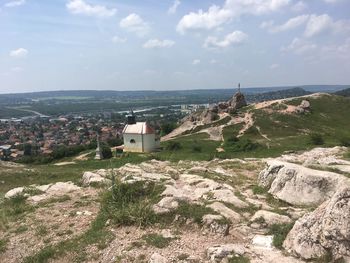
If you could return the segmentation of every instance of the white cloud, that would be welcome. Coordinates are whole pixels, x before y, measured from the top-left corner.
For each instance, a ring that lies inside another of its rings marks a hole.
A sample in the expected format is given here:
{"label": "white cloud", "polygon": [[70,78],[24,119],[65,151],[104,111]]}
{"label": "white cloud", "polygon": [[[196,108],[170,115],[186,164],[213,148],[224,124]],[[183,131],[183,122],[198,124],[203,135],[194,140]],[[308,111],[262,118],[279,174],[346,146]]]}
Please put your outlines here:
{"label": "white cloud", "polygon": [[29,52],[27,51],[29,50],[22,48],[18,48],[20,49],[12,50],[9,55],[12,57],[17,58],[23,58],[27,56]]}
{"label": "white cloud", "polygon": [[317,45],[312,43],[308,41],[303,40],[298,38],[296,38],[286,47],[282,47],[281,50],[285,52],[292,52],[299,55],[304,54],[308,52],[313,51],[317,48]]}
{"label": "white cloud", "polygon": [[212,64],[217,64],[217,60],[213,59],[209,62]]}
{"label": "white cloud", "polygon": [[168,48],[172,47],[175,43],[174,41],[170,40],[163,40],[155,39],[151,39],[144,43],[143,47],[146,48],[150,49],[153,48]]}
{"label": "white cloud", "polygon": [[12,1],[8,2],[3,6],[7,7],[16,7],[24,5],[26,2],[26,0],[15,0],[17,1]]}
{"label": "white cloud", "polygon": [[350,32],[350,20],[339,20],[335,21],[327,14],[316,16],[318,15],[311,15],[311,16],[307,24],[304,34],[304,36],[308,37],[312,37],[318,35],[322,33],[328,32],[345,34],[346,32]]}
{"label": "white cloud", "polygon": [[124,18],[120,21],[120,27],[130,32],[136,33],[136,34],[140,36],[144,36],[148,33],[149,29],[149,25],[138,15],[134,13],[131,14]]}
{"label": "white cloud", "polygon": [[123,38],[118,36],[114,36],[112,39],[112,42],[115,43],[125,43],[127,40],[127,38]]}
{"label": "white cloud", "polygon": [[201,63],[200,59],[195,59],[192,61],[192,65],[197,65]]}
{"label": "white cloud", "polygon": [[175,0],[172,6],[168,9],[168,13],[171,14],[175,14],[177,10],[177,9],[180,5],[181,4],[180,0]]}
{"label": "white cloud", "polygon": [[184,34],[186,31],[191,30],[205,29],[207,30],[212,29],[218,27],[223,24],[229,22],[232,18],[237,17],[243,14],[259,15],[266,14],[280,10],[283,7],[289,4],[290,0],[226,0],[223,7],[212,5],[205,13],[203,10],[199,10],[196,12],[192,12],[184,16],[179,22],[176,29],[179,33]]}
{"label": "white cloud", "polygon": [[206,40],[204,44],[204,47],[211,48],[224,48],[233,45],[235,45],[243,43],[247,38],[248,37],[247,34],[246,34],[241,31],[235,31],[225,36],[223,40],[218,40],[218,38],[216,37],[209,36]]}
{"label": "white cloud", "polygon": [[278,64],[272,64],[272,66],[271,64],[269,68],[271,69],[271,70],[279,68],[281,66]]}
{"label": "white cloud", "polygon": [[300,1],[298,2],[291,7],[292,11],[297,12],[301,12],[308,8],[307,4],[302,1]]}
{"label": "white cloud", "polygon": [[117,9],[113,8],[114,9],[109,9],[105,6],[99,5],[91,5],[82,0],[70,0],[66,5],[67,9],[73,14],[85,15],[89,16],[93,16],[101,18],[106,17],[111,17],[115,15],[117,11]]}
{"label": "white cloud", "polygon": [[288,20],[288,21],[281,25],[274,25],[274,22],[272,21],[263,22],[260,26],[261,28],[266,29],[271,33],[276,33],[280,32],[287,31],[294,29],[301,26],[307,22],[310,16],[308,15],[301,15],[296,17],[295,17]]}

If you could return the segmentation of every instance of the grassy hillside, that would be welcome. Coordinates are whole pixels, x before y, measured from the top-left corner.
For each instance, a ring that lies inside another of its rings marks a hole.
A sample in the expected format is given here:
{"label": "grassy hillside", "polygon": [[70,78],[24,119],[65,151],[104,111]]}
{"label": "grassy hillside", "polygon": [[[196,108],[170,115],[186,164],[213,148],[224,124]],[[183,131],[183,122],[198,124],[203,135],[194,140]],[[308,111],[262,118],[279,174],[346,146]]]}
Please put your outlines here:
{"label": "grassy hillside", "polygon": [[[243,135],[237,139],[238,134],[244,125],[243,123],[224,127],[223,132],[224,142],[218,142],[210,141],[206,135],[202,133],[177,138],[171,142],[163,143],[164,151],[158,154],[161,158],[177,160],[182,158],[187,159],[227,158],[242,157],[272,157],[277,156],[286,151],[292,151],[305,150],[318,146],[329,147],[339,145],[350,145],[350,99],[333,95],[323,95],[319,97],[310,97],[311,112],[302,114],[293,113],[289,114],[278,111],[290,105],[299,105],[303,98],[298,98],[287,101],[281,104],[275,104],[263,109],[254,109],[254,107],[250,106],[242,110],[241,117],[246,113],[251,113],[254,123]],[[167,146],[174,142],[179,143],[183,149],[177,150],[172,150]],[[216,147],[222,147],[225,151],[220,153],[216,151]],[[195,144],[201,149],[194,150]]]}
{"label": "grassy hillside", "polygon": [[343,96],[350,97],[350,88],[346,89],[336,92],[334,93],[337,95]]}

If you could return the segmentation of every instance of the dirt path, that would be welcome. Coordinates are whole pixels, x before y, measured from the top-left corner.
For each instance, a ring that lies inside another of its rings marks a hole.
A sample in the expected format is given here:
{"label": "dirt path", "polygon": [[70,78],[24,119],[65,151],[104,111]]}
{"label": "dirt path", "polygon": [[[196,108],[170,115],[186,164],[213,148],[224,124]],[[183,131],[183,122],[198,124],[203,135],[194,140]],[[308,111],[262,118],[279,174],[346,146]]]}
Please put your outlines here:
{"label": "dirt path", "polygon": [[247,112],[244,117],[244,123],[245,123],[244,127],[240,130],[238,136],[236,137],[240,137],[243,136],[246,131],[254,125],[253,114],[251,112]]}
{"label": "dirt path", "polygon": [[79,161],[83,161],[88,160],[87,156],[92,153],[90,152],[86,153],[85,153],[78,156],[74,158],[74,160]]}

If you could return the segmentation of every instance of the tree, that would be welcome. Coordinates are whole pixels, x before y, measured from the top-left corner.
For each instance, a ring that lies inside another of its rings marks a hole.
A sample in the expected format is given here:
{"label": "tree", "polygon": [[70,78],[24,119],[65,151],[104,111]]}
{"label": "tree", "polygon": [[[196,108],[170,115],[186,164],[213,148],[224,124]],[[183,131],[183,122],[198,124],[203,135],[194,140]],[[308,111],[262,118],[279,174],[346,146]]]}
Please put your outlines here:
{"label": "tree", "polygon": [[32,154],[32,145],[27,143],[27,144],[24,145],[24,150],[23,148],[24,152],[24,156],[31,156]]}

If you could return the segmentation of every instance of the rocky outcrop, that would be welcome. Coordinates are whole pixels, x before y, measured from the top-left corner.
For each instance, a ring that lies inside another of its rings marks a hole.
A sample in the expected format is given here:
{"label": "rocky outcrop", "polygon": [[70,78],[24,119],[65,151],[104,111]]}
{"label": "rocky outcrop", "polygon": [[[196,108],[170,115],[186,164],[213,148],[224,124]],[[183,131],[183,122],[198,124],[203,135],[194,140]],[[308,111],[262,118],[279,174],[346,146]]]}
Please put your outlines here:
{"label": "rocky outcrop", "polygon": [[151,259],[150,257],[149,263],[166,263],[168,262],[166,258],[158,253],[154,253],[153,255],[152,253]]}
{"label": "rocky outcrop", "polygon": [[111,182],[110,180],[104,177],[97,173],[93,172],[86,172],[83,174],[82,183],[84,186],[88,186],[94,184],[106,184]]}
{"label": "rocky outcrop", "polygon": [[221,245],[210,247],[207,250],[207,255],[208,259],[212,262],[221,262],[222,259],[227,257],[231,255],[234,256],[236,255],[241,256],[245,253],[245,247],[240,244],[223,244],[225,245]]}
{"label": "rocky outcrop", "polygon": [[256,212],[250,220],[251,222],[255,222],[260,220],[264,222],[261,222],[265,224],[268,226],[270,226],[276,224],[286,224],[291,223],[292,220],[287,216],[278,214],[268,211],[262,210],[260,210]]}
{"label": "rocky outcrop", "polygon": [[240,109],[241,108],[248,105],[247,104],[247,103],[244,96],[241,92],[237,92],[229,102],[228,102],[230,107],[234,110]]}
{"label": "rocky outcrop", "polygon": [[335,260],[343,258],[346,262],[350,262],[350,187],[345,187],[340,190],[329,200],[325,202],[314,211],[314,212],[307,214],[297,221],[284,242],[284,247],[291,253],[304,259],[315,259],[325,256],[330,252]]}
{"label": "rocky outcrop", "polygon": [[61,196],[66,194],[80,189],[80,187],[76,186],[74,183],[70,182],[57,182],[57,183],[45,185],[33,185],[29,187],[21,187],[15,188],[9,191],[5,194],[5,198],[10,199],[8,198],[13,198],[18,195],[23,195],[27,197],[28,197],[28,201],[35,203],[48,199],[54,196]]}
{"label": "rocky outcrop", "polygon": [[269,189],[268,192],[272,194],[275,197],[288,203],[295,205],[318,205],[332,196],[336,191],[340,187],[344,185],[350,185],[349,180],[343,176],[332,172],[315,170],[304,167],[300,165],[274,160],[267,160],[268,167],[259,174],[259,184]]}

